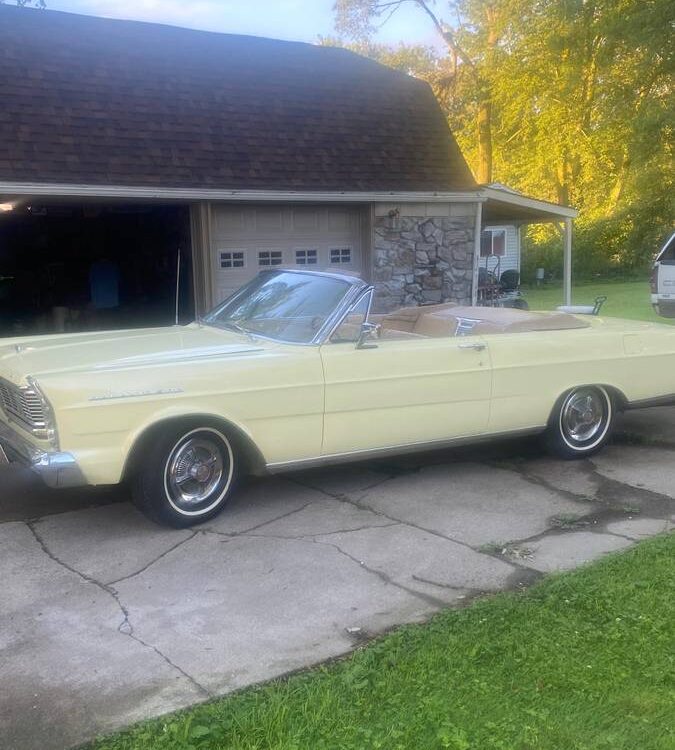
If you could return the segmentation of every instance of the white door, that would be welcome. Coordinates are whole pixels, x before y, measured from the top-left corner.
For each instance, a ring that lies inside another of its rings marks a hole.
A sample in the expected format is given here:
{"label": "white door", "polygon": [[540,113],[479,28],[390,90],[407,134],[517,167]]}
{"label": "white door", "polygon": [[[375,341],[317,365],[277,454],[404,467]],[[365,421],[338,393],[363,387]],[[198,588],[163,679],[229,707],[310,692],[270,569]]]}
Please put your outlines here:
{"label": "white door", "polygon": [[361,237],[362,233],[362,210],[357,207],[298,205],[267,205],[243,206],[224,204],[213,207],[212,246],[212,277],[213,303],[217,304],[255,276],[261,270],[275,267],[362,271]]}

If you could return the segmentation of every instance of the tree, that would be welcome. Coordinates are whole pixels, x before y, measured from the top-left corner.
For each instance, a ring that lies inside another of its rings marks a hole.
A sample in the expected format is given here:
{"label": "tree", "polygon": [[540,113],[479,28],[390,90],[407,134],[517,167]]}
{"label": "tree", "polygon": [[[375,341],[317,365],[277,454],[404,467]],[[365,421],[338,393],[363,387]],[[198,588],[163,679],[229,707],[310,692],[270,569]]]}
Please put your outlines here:
{"label": "tree", "polygon": [[[446,113],[449,123],[480,183],[498,180],[535,196],[579,207],[576,259],[589,271],[612,265],[635,268],[645,264],[658,239],[673,220],[673,124],[674,119],[672,29],[675,24],[675,6],[671,0],[415,0],[335,0],[337,27],[367,50],[374,30],[404,5],[418,8],[443,40],[447,53],[429,61],[409,56],[418,66],[411,72],[429,81]],[[389,52],[370,44],[372,56],[385,63]]]}
{"label": "tree", "polygon": [[503,37],[505,53],[493,78],[493,102],[498,113],[495,167],[501,179],[524,191],[576,206],[581,209],[577,238],[577,263],[589,273],[615,267],[627,270],[644,267],[673,217],[673,63],[671,31],[675,15],[675,8],[669,0],[541,0],[520,3],[518,22],[510,23]]}
{"label": "tree", "polygon": [[[26,7],[33,6],[37,8],[44,9],[46,8],[46,4],[45,0],[8,0],[13,4],[19,7]],[[7,4],[7,0],[0,0],[0,4]]]}
{"label": "tree", "polygon": [[502,29],[502,6],[509,4],[474,0],[447,4],[447,10],[453,13],[452,25],[438,13],[435,0],[335,0],[336,22],[338,30],[362,42],[367,41],[375,30],[377,21],[384,23],[403,5],[415,6],[425,16],[446,47],[448,54],[445,64],[439,67],[435,82],[437,91],[441,98],[461,98],[464,108],[472,116],[475,126],[475,139],[477,146],[476,175],[479,182],[490,183],[493,177],[493,127],[492,76]]}

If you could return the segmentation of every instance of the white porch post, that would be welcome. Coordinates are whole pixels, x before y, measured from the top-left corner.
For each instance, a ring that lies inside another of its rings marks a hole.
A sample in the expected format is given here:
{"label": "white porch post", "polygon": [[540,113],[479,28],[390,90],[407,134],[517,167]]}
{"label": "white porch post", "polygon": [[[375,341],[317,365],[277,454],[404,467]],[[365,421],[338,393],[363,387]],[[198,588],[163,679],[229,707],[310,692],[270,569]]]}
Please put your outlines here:
{"label": "white porch post", "polygon": [[472,305],[476,307],[477,301],[477,293],[479,270],[481,240],[482,216],[482,203],[478,202],[476,205],[476,217],[475,222],[474,245],[473,273],[472,294]]}
{"label": "white porch post", "polygon": [[564,305],[572,305],[572,218],[564,218],[564,225],[563,233],[564,249]]}

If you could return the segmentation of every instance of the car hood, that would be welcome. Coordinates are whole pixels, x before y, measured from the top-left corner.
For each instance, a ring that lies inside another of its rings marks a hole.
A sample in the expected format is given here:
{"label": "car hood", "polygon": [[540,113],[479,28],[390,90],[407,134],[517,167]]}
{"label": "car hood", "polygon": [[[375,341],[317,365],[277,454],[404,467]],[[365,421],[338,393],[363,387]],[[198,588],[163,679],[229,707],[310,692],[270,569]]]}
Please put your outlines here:
{"label": "car hood", "polygon": [[0,340],[0,375],[18,383],[29,376],[37,377],[79,371],[96,371],[149,366],[203,359],[247,354],[262,350],[265,345],[262,341],[249,339],[246,335],[195,324],[179,327],[32,337]]}

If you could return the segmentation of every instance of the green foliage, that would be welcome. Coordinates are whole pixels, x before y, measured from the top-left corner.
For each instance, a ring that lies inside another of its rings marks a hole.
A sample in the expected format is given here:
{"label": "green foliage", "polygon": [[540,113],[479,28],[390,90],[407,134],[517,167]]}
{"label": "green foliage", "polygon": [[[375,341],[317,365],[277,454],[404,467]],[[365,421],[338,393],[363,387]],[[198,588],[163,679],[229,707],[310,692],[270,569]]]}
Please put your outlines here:
{"label": "green foliage", "polygon": [[[409,56],[410,72],[429,81],[448,116],[449,124],[475,173],[509,185],[529,195],[579,207],[575,241],[576,273],[586,274],[645,271],[661,237],[673,226],[673,124],[674,118],[672,30],[675,24],[675,4],[670,0],[467,0],[428,2],[420,0],[336,0],[337,29],[360,42],[361,51],[387,63],[387,51],[366,43],[375,28],[402,4],[416,6],[447,45],[447,55]],[[561,261],[559,238],[548,230],[529,232],[530,246],[536,247],[536,257],[525,261],[529,269],[542,264],[552,272]]]}
{"label": "green foliage", "polygon": [[482,600],[463,610],[443,612],[425,625],[404,627],[340,661],[138,726],[94,745],[95,750],[195,750],[375,750],[442,750],[573,750],[670,750],[675,740],[672,717],[675,684],[672,651],[675,611],[675,537],[663,536],[576,572],[550,577],[524,594],[504,594]]}
{"label": "green foliage", "polygon": [[46,8],[46,4],[45,0],[0,0],[0,4],[11,4],[15,5],[19,7],[28,7],[32,6],[37,8],[44,9]]}

